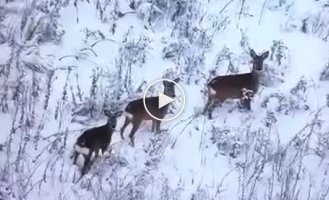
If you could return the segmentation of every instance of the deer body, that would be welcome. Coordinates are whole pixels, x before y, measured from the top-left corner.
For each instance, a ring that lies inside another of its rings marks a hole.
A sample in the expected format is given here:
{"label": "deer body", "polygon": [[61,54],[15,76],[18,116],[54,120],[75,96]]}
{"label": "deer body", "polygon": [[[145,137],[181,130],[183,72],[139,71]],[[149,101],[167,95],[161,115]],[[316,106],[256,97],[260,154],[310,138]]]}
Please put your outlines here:
{"label": "deer body", "polygon": [[241,89],[246,88],[244,89],[252,90],[255,94],[258,90],[259,86],[259,74],[253,72],[251,73],[240,74],[234,75],[220,76],[213,79],[208,85],[209,90],[209,94],[208,97],[211,98],[216,98],[224,100],[228,98],[234,99],[241,98]]}
{"label": "deer body", "polygon": [[[145,107],[144,109],[143,99],[136,99],[138,100],[131,101],[127,106],[125,110],[125,114],[129,116],[129,113],[134,113],[134,118],[138,118],[146,120],[153,120],[153,118],[147,113]],[[161,119],[164,118],[165,114],[166,114],[169,107],[169,104],[166,105],[159,109],[158,107],[159,103],[159,99],[157,95],[156,97],[149,97],[145,98],[145,103],[149,111],[150,112],[156,117]]]}
{"label": "deer body", "polygon": [[251,48],[250,54],[253,59],[253,67],[251,73],[246,73],[233,75],[229,75],[219,76],[211,80],[207,86],[208,88],[208,101],[205,108],[208,112],[208,117],[212,119],[212,112],[215,106],[222,103],[227,99],[240,99],[243,97],[242,92],[243,89],[252,90],[253,94],[257,93],[258,89],[259,89],[260,77],[263,71],[263,62],[268,56],[269,52],[267,51],[259,56]]}
{"label": "deer body", "polygon": [[[152,131],[159,132],[160,130],[161,121],[153,118],[148,114],[144,106],[143,99],[136,99],[138,100],[131,101],[126,107],[124,112],[126,117],[124,124],[121,130],[121,138],[124,139],[123,133],[126,127],[131,123],[133,127],[129,135],[130,139],[131,145],[134,146],[134,134],[138,129],[143,120],[152,120]],[[159,119],[163,119],[167,113],[170,103],[158,109],[159,103],[159,96],[154,97],[149,97],[145,98],[145,103],[148,110],[152,115]],[[168,81],[164,81],[164,94],[171,97],[175,97],[174,83]],[[178,79],[173,80],[177,82],[180,80]]]}
{"label": "deer body", "polygon": [[83,132],[83,134],[79,136],[74,147],[74,159],[73,163],[76,164],[77,159],[80,154],[84,157],[84,163],[82,167],[82,174],[85,174],[88,170],[94,157],[98,157],[101,153],[102,156],[106,150],[111,142],[112,135],[115,129],[117,121],[117,117],[118,117],[124,112],[120,111],[115,113],[114,114],[106,110],[104,112],[108,119],[107,123],[105,125],[89,129]]}

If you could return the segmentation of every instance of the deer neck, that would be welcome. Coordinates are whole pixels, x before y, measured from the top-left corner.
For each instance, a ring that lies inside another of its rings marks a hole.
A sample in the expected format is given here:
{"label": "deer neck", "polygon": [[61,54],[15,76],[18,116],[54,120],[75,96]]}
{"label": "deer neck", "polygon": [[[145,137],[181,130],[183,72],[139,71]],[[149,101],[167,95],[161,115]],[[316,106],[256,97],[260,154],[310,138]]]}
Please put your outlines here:
{"label": "deer neck", "polygon": [[166,95],[172,98],[174,97],[174,93],[170,92],[165,90],[164,93]]}
{"label": "deer neck", "polygon": [[107,132],[109,136],[111,136],[114,130],[113,129],[111,126],[111,122],[110,124],[109,120],[105,126]]}
{"label": "deer neck", "polygon": [[261,72],[254,70],[253,70],[251,74],[252,78],[252,82],[251,87],[253,88],[251,88],[255,94],[258,90],[259,88],[259,86],[260,80],[259,80],[261,76]]}

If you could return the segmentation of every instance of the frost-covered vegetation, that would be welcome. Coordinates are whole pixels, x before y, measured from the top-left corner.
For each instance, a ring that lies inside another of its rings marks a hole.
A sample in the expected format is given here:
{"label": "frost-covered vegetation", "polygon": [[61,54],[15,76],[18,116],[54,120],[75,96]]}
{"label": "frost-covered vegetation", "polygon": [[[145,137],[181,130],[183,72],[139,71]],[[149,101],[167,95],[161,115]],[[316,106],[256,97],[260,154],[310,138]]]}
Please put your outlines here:
{"label": "frost-covered vegetation", "polygon": [[[0,8],[0,200],[33,199],[60,199],[163,200],[186,199],[193,200],[216,199],[317,199],[329,199],[329,132],[329,84],[329,31],[329,0],[188,0],[1,0]],[[186,94],[186,106],[184,112],[175,120],[163,123],[161,135],[152,133],[149,122],[144,122],[136,134],[134,149],[127,139],[121,140],[119,132],[125,117],[120,117],[107,155],[96,160],[88,173],[80,179],[80,172],[70,158],[76,138],[86,129],[104,124],[106,120],[102,109],[120,110],[131,100],[142,97],[144,90],[151,81],[164,77],[171,78],[179,77]],[[240,108],[238,101],[228,100],[221,106],[215,109],[211,120],[200,113],[207,100],[206,84],[213,78],[219,75],[249,72],[251,67],[250,47],[259,53],[269,50],[269,57],[264,63],[265,67],[260,89],[253,97],[250,112]]]}

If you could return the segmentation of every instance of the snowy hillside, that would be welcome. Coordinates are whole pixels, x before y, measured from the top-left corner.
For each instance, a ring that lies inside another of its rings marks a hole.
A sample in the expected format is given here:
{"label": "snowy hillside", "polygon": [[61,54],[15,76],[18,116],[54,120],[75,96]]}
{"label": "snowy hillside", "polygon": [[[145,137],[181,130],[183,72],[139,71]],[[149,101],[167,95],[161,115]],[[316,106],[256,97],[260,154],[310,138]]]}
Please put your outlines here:
{"label": "snowy hillside", "polygon": [[[0,6],[0,200],[34,199],[87,200],[91,199],[132,200],[192,200],[219,199],[284,200],[329,199],[329,42],[329,0],[122,0],[1,0]],[[151,122],[144,122],[136,134],[135,147],[130,146],[128,137],[131,126],[125,132],[125,140],[120,139],[120,129],[124,122],[124,116],[120,117],[109,150],[109,155],[96,160],[88,174],[79,179],[79,170],[70,157],[77,138],[85,129],[105,124],[106,119],[102,108],[123,109],[129,101],[142,97],[145,89],[151,82],[162,77],[173,78],[180,77],[180,84],[186,93],[186,104],[183,113],[175,120],[162,123],[162,134],[151,133]],[[269,50],[270,56],[264,61],[265,69],[261,88],[254,98],[251,111],[240,109],[236,100],[226,100],[222,107],[215,108],[212,120],[201,114],[207,100],[206,85],[214,76],[250,72],[251,66],[250,47],[258,54]]]}

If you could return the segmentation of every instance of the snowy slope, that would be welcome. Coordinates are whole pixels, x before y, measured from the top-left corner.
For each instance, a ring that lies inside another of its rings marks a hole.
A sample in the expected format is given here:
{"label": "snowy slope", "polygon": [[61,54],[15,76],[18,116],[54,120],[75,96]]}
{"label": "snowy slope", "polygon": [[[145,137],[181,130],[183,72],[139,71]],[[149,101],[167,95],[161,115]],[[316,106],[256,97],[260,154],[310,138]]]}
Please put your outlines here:
{"label": "snowy slope", "polygon": [[[264,1],[215,0],[167,1],[114,1],[100,0],[78,1],[20,1],[0,2],[0,117],[1,123],[0,146],[0,199],[201,199],[329,199],[328,155],[329,151],[327,90],[329,77],[319,80],[329,59],[328,2],[308,0]],[[147,84],[166,75],[171,78],[179,76],[186,95],[185,111],[176,119],[162,124],[163,133],[156,135],[151,132],[150,122],[144,122],[136,134],[134,149],[128,144],[129,126],[125,133],[125,140],[121,140],[119,134],[124,118],[120,117],[111,145],[111,155],[96,161],[89,173],[77,182],[79,171],[70,158],[71,151],[77,137],[88,128],[103,124],[106,120],[101,111],[103,106],[123,108],[128,101],[142,96]],[[210,120],[200,114],[206,101],[205,87],[213,72],[217,75],[250,71],[250,59],[248,47],[252,48],[258,53],[268,50],[271,56],[265,61],[266,69],[264,84],[253,100],[252,111],[248,112],[238,109],[235,101],[228,100],[214,111],[214,119]],[[136,12],[121,16],[117,14],[132,11],[129,2],[135,2]],[[176,2],[180,2],[182,6],[178,13]],[[177,13],[175,20],[170,19]]]}

